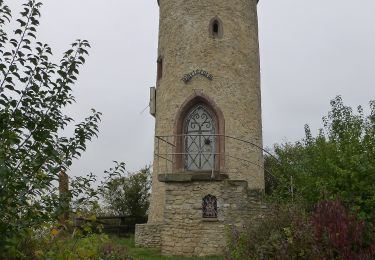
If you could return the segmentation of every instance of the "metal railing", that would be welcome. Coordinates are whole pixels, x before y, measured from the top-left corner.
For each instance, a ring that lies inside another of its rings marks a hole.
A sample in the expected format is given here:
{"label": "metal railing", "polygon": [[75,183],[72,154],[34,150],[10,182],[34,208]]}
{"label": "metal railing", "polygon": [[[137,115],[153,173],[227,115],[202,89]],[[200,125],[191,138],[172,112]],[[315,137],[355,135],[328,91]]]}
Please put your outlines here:
{"label": "metal railing", "polygon": [[[249,170],[249,168],[256,169],[260,171],[268,172],[264,167],[263,154],[266,153],[271,156],[273,155],[262,148],[260,142],[253,142],[230,136],[224,135],[199,135],[183,134],[181,135],[167,135],[155,137],[155,153],[156,165],[153,166],[157,168],[158,173],[174,173],[183,170],[189,170],[189,165],[187,165],[188,158],[192,158],[201,157],[206,158],[210,157],[212,162],[209,170],[206,164],[204,170],[218,173],[229,174],[239,174]],[[205,149],[204,145],[196,145],[195,149],[191,150],[187,149],[189,139],[192,140],[198,138],[200,142],[207,140],[213,140],[212,149]],[[271,174],[269,171],[267,175]]]}
{"label": "metal railing", "polygon": [[[183,171],[190,171],[186,167],[185,162],[186,156],[198,154],[202,155],[209,155],[213,157],[213,163],[208,171],[218,174],[228,174],[230,179],[236,179],[249,180],[249,173],[254,172],[260,176],[265,178],[263,180],[265,185],[265,192],[270,195],[277,186],[282,187],[290,193],[292,198],[294,197],[294,191],[295,187],[293,177],[289,172],[273,154],[262,148],[260,140],[249,141],[236,137],[225,135],[191,135],[184,134],[180,135],[167,135],[155,137],[155,153],[154,170],[159,174],[163,174],[175,173]],[[202,150],[193,151],[186,151],[186,143],[184,142],[188,136],[200,136],[203,138],[209,138],[215,142],[214,149],[208,153]],[[280,176],[276,177],[270,171],[276,166],[282,174],[284,179],[288,179],[290,183],[285,183],[285,180],[279,180]],[[266,156],[274,161],[276,164],[265,166],[264,159]]]}

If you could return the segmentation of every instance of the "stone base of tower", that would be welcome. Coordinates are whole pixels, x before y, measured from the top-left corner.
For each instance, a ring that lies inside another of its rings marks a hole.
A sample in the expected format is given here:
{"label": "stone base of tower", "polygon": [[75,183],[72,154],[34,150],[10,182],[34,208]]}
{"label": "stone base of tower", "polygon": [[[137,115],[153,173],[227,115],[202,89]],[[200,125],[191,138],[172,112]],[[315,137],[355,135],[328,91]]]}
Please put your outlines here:
{"label": "stone base of tower", "polygon": [[[258,190],[249,190],[248,185],[246,181],[233,180],[213,180],[188,181],[184,178],[164,178],[166,193],[165,199],[164,218],[164,223],[152,223],[136,226],[135,242],[137,246],[159,248],[163,255],[198,256],[221,255],[225,253],[228,237],[228,233],[232,227],[243,228],[249,223],[253,225],[266,214],[267,208],[262,201],[262,192]],[[202,199],[209,194],[217,198],[217,218],[203,218]]]}

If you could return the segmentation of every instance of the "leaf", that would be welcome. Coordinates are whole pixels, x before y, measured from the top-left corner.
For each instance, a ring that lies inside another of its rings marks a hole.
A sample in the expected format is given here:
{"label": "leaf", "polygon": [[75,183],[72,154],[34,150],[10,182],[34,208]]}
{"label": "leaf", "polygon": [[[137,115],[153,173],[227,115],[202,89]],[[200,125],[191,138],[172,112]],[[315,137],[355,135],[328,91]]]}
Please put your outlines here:
{"label": "leaf", "polygon": [[14,109],[17,105],[17,101],[15,100],[11,100],[10,103],[10,104]]}
{"label": "leaf", "polygon": [[13,81],[12,77],[8,77],[4,79],[6,80],[5,81],[9,83],[13,83]]}
{"label": "leaf", "polygon": [[22,21],[24,20],[18,19],[15,21],[19,22],[21,27],[22,27],[26,26],[26,22]]}
{"label": "leaf", "polygon": [[35,39],[36,39],[36,35],[34,33],[30,32],[28,32],[27,35]]}
{"label": "leaf", "polygon": [[15,89],[13,85],[6,84],[4,87],[7,89],[14,91],[13,90]]}
{"label": "leaf", "polygon": [[60,231],[54,228],[55,229],[52,229],[50,233],[51,233],[51,235],[55,237],[56,236],[60,233]]}

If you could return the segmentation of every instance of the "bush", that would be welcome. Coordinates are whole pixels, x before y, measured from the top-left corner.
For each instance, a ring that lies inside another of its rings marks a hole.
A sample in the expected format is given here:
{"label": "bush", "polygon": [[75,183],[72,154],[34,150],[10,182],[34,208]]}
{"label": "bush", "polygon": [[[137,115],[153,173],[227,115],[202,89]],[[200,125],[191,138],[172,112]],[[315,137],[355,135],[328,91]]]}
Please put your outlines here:
{"label": "bush", "polygon": [[323,201],[317,205],[314,211],[310,215],[303,210],[302,207],[289,205],[277,208],[269,215],[264,218],[258,225],[250,224],[243,233],[234,228],[230,233],[228,259],[341,259],[347,260],[356,259],[366,260],[375,258],[375,241],[372,236],[371,230],[366,226],[364,221],[358,219],[358,217],[352,214],[338,201]]}
{"label": "bush", "polygon": [[127,254],[127,250],[125,246],[124,245],[118,246],[120,245],[113,245],[112,243],[108,243],[103,245],[100,247],[100,255],[101,259],[106,260],[132,260],[133,258]]}
{"label": "bush", "polygon": [[[123,260],[121,259],[128,260],[134,259],[128,254],[128,250],[126,246],[121,244],[120,243],[117,237],[110,237],[104,234],[93,234],[90,227],[86,226],[83,230],[75,229],[73,233],[62,230],[56,228],[40,230],[38,235],[29,240],[29,244],[25,245],[25,249],[23,249],[23,258],[28,259],[62,259],[82,259]],[[10,259],[20,259],[21,257],[9,258]]]}
{"label": "bush", "polygon": [[229,250],[227,256],[230,259],[293,259],[304,258],[308,259],[315,258],[319,258],[319,253],[313,249],[312,227],[303,212],[296,206],[289,205],[282,208],[276,208],[268,215],[257,224],[252,223],[247,226],[244,232],[240,232],[235,228],[231,230],[229,244]]}
{"label": "bush", "polygon": [[[338,95],[331,103],[331,108],[327,117],[323,118],[324,127],[320,129],[318,134],[315,138],[311,133],[309,126],[305,126],[306,138],[296,143],[288,143],[275,146],[275,158],[267,155],[265,163],[277,180],[271,192],[275,201],[289,202],[297,200],[310,211],[314,205],[322,200],[339,199],[361,218],[372,222],[374,218],[375,206],[375,191],[374,187],[375,179],[375,101],[370,102],[370,113],[366,116],[362,107],[358,107],[357,113],[343,103],[342,99]],[[291,190],[293,185],[293,198]]]}
{"label": "bush", "polygon": [[130,216],[143,221],[147,218],[147,211],[149,207],[149,202],[151,183],[151,171],[148,165],[137,172],[125,174],[125,169],[123,164],[119,164],[113,172],[103,184],[99,190],[104,202],[104,213],[125,216]]}
{"label": "bush", "polygon": [[321,201],[316,207],[312,216],[312,222],[314,229],[315,240],[317,245],[319,245],[319,250],[326,256],[332,259],[373,259],[375,256],[375,242],[374,235],[372,232],[373,229],[368,227],[363,220],[358,220],[356,216],[349,213],[347,209],[338,201]]}

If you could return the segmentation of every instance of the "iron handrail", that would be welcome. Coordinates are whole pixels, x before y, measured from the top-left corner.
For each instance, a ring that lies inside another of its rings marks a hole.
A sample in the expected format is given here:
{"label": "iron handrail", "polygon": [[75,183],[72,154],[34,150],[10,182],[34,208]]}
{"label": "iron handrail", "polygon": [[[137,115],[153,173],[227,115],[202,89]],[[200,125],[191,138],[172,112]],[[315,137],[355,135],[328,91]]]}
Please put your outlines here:
{"label": "iron handrail", "polygon": [[[158,139],[160,139],[164,141],[163,138],[177,137],[192,136],[204,136],[202,137],[209,136],[222,137],[226,138],[231,139],[249,144],[261,150],[265,153],[270,156],[274,159],[279,163],[281,163],[278,158],[277,158],[272,154],[266,150],[262,147],[250,141],[246,140],[236,137],[227,135],[219,134],[208,134],[210,135],[202,134],[177,134],[175,135],[160,135],[154,136]],[[167,142],[174,147],[177,145]]]}
{"label": "iron handrail", "polygon": [[[183,137],[206,137],[211,138],[213,137],[230,139],[244,143],[256,148],[262,151],[267,152],[262,148],[258,145],[252,142],[243,140],[242,139],[226,135],[218,134],[196,134],[191,134],[165,135],[160,135],[155,137],[157,140],[154,156],[165,161],[162,165],[166,173],[170,169],[172,173],[175,170],[174,163],[176,163],[175,159],[179,157],[175,156],[187,156],[185,155],[196,156],[200,155],[207,156],[213,156],[215,162],[215,158],[220,158],[220,156],[224,156],[226,158],[231,158],[250,164],[254,165],[261,168],[261,169],[266,170],[262,164],[258,162],[255,162],[234,156],[224,152],[207,152],[202,150],[198,147],[199,151],[179,152],[175,151],[177,139]],[[216,163],[211,164],[212,171],[216,170]],[[160,169],[160,160],[157,160],[158,166],[159,171]]]}
{"label": "iron handrail", "polygon": [[[264,161],[258,164],[258,162],[263,159],[257,158],[253,161],[235,156],[226,152],[227,148],[227,144],[222,152],[205,153],[203,152],[177,152],[176,148],[179,141],[183,146],[182,138],[188,136],[193,137],[197,136],[206,137],[216,137],[219,142],[224,141],[224,145],[227,140],[231,140],[246,144],[241,146],[241,152],[245,154],[244,150],[250,151],[251,153],[255,150],[247,150],[251,147],[257,149],[262,152],[263,155],[267,155],[275,161],[283,174],[288,175],[291,180],[291,184],[286,187],[291,193],[293,199],[293,177],[290,173],[288,174],[280,160],[271,153],[263,148],[260,139],[246,140],[232,136],[220,134],[193,134],[157,135],[155,136],[156,146],[154,155],[158,158],[156,167],[158,168],[158,171],[164,172],[160,167],[166,169],[165,174],[179,170],[175,167],[176,163],[180,163],[178,157],[189,154],[194,156],[199,154],[206,155],[212,155],[214,164],[209,163],[213,174],[221,171],[227,173],[237,173],[243,169],[244,165],[249,164],[259,167],[265,172],[266,190],[268,181],[269,189],[273,190],[274,185],[282,184],[269,170],[265,168]],[[229,158],[242,162],[239,168],[233,167],[234,163],[226,163],[230,162]],[[215,163],[218,158],[221,162],[222,157],[224,160],[224,167]],[[161,165],[160,159],[164,160],[166,163]],[[233,147],[239,144],[235,142]],[[168,172],[170,168],[171,172]]]}

